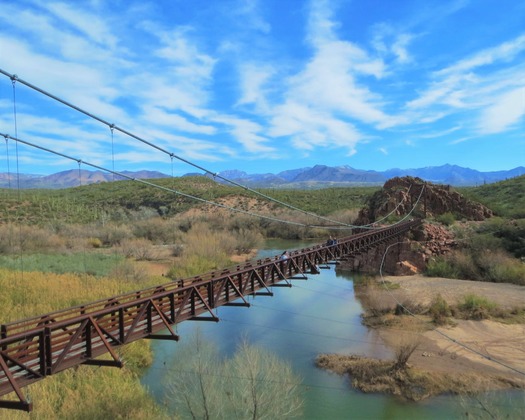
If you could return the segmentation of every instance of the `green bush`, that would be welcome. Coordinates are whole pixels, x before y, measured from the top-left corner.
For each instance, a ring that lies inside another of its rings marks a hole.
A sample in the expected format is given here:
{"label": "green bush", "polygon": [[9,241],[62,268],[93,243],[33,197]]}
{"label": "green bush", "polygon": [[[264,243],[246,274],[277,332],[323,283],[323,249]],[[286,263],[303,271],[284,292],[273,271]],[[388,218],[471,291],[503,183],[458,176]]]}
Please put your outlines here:
{"label": "green bush", "polygon": [[463,301],[457,307],[464,313],[466,318],[469,319],[480,320],[489,318],[491,314],[494,310],[496,308],[496,304],[490,301],[484,297],[478,296],[474,294],[469,294],[464,296]]}
{"label": "green bush", "polygon": [[135,237],[144,238],[156,244],[172,244],[180,240],[181,234],[178,226],[178,222],[174,219],[163,219],[159,217],[154,217],[154,218],[138,221],[133,224],[132,230]]}
{"label": "green bush", "polygon": [[483,279],[488,281],[495,282],[521,284],[525,284],[525,265],[520,261],[509,256],[508,254],[501,250],[485,250],[478,255],[476,259],[482,273]]}
{"label": "green bush", "polygon": [[482,280],[479,268],[473,256],[469,251],[464,249],[465,250],[458,250],[451,253],[447,258],[447,259],[457,272],[458,274],[458,278],[472,280]]}
{"label": "green bush", "polygon": [[448,322],[448,318],[452,315],[451,310],[448,304],[443,298],[440,293],[434,297],[429,309],[429,313],[432,318],[433,322],[438,325],[446,325]]}
{"label": "green bush", "polygon": [[453,225],[456,220],[456,218],[454,214],[450,212],[447,212],[442,214],[435,217],[436,221],[445,225],[448,226]]}
{"label": "green bush", "polygon": [[448,260],[443,257],[439,257],[430,260],[427,265],[425,272],[427,276],[433,277],[456,278],[460,278],[460,274],[456,267]]}

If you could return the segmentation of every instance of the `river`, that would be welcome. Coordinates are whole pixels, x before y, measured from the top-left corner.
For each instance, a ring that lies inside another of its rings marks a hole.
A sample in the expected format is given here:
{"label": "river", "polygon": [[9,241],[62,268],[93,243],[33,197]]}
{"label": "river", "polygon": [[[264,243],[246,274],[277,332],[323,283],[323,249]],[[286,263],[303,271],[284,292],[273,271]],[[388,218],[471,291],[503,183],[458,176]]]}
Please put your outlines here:
{"label": "river", "polygon": [[[385,347],[376,334],[362,325],[360,318],[362,306],[354,296],[352,273],[336,272],[333,266],[317,275],[309,275],[308,280],[293,280],[293,288],[273,288],[274,297],[257,296],[249,298],[252,307],[221,307],[216,310],[221,322],[184,322],[176,328],[182,340],[191,337],[198,327],[204,338],[211,340],[220,350],[223,356],[230,356],[243,338],[247,337],[251,343],[264,347],[291,364],[295,372],[301,377],[304,402],[302,419],[442,419],[461,418],[462,413],[476,408],[460,405],[460,398],[452,396],[442,396],[415,403],[408,403],[391,396],[376,394],[365,394],[351,388],[348,379],[317,368],[313,362],[319,353],[358,354],[381,358],[393,356],[391,350]],[[164,404],[166,400],[165,378],[166,368],[177,354],[178,343],[167,341],[153,341],[154,362],[142,378],[142,382],[158,402]],[[524,408],[523,392],[508,392],[497,396],[503,400],[497,402],[499,407],[510,406],[511,419]],[[259,252],[258,258],[280,254],[285,249],[297,249],[308,245],[299,242],[279,241],[267,241],[267,247]]]}

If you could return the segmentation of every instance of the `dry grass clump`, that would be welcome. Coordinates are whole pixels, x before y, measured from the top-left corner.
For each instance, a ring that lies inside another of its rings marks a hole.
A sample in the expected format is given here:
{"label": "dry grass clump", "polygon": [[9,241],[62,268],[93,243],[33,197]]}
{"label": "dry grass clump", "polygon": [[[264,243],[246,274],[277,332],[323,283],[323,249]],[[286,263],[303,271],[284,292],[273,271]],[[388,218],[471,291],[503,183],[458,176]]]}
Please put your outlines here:
{"label": "dry grass clump", "polygon": [[33,226],[8,224],[4,225],[0,225],[0,254],[14,254],[22,252],[42,252],[50,249],[57,250],[63,250],[65,247],[65,242],[61,237],[46,229]]}
{"label": "dry grass clump", "polygon": [[450,393],[464,395],[481,392],[489,388],[489,384],[498,384],[502,387],[520,387],[519,383],[496,377],[490,377],[474,374],[442,374],[416,369],[405,364],[404,368],[396,369],[397,360],[393,361],[378,360],[354,355],[321,354],[316,359],[316,365],[321,368],[329,370],[341,375],[347,375],[351,377],[353,387],[367,393],[385,393],[397,396],[404,400],[417,401],[440,394]]}
{"label": "dry grass clump", "polygon": [[154,247],[153,243],[149,240],[144,238],[132,238],[130,239],[126,239],[120,242],[120,243],[115,249],[116,252],[126,257],[127,258],[131,258],[137,260],[151,261],[159,259],[162,256],[158,248]]}

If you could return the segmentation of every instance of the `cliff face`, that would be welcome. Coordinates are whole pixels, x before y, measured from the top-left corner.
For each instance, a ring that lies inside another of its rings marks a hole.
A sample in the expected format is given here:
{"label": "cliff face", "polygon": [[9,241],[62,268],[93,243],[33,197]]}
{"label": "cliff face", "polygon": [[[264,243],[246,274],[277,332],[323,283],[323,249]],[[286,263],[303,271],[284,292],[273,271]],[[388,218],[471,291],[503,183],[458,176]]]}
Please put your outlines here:
{"label": "cliff face", "polygon": [[[470,201],[457,192],[453,191],[447,186],[434,185],[417,178],[405,177],[403,178],[394,178],[386,182],[383,188],[372,196],[367,205],[360,211],[356,224],[363,225],[374,223],[381,224],[387,217],[398,219],[407,215],[424,219],[440,216],[446,213],[451,213],[458,219],[481,221],[492,216],[492,211],[479,203]],[[419,229],[410,233],[404,238],[400,238],[397,244],[385,244],[353,258],[344,263],[345,267],[358,271],[372,273],[378,273],[383,261],[383,273],[397,275],[409,275],[424,271],[427,263],[430,258],[450,252],[456,245],[453,233],[445,226],[436,222],[426,220]]]}

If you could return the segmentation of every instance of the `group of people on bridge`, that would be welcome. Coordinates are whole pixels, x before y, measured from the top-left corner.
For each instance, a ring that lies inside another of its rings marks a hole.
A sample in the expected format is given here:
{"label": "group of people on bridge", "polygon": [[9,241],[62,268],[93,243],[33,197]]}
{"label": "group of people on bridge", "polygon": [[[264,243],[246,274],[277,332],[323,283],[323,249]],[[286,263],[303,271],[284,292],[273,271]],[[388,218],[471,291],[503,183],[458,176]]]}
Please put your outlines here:
{"label": "group of people on bridge", "polygon": [[332,238],[334,237],[330,236],[326,243],[327,246],[336,245],[337,243],[337,238]]}

